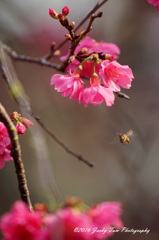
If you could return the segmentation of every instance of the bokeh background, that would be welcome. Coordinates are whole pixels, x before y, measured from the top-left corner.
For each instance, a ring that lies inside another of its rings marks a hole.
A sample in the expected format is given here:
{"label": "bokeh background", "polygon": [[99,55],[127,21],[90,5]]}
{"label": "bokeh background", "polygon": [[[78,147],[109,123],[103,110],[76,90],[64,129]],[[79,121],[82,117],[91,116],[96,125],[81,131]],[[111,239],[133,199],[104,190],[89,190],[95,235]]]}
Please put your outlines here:
{"label": "bokeh background", "polygon": [[[66,197],[72,195],[80,197],[86,204],[91,205],[106,201],[121,201],[123,206],[123,219],[126,227],[137,229],[150,229],[149,235],[141,234],[118,233],[111,239],[137,240],[150,239],[155,240],[159,239],[159,131],[159,13],[156,8],[150,5],[145,0],[109,0],[102,8],[104,18],[95,20],[90,36],[96,39],[117,44],[122,51],[118,61],[122,64],[128,65],[132,68],[135,77],[131,89],[123,91],[130,96],[131,100],[127,100],[116,97],[115,106],[107,107],[103,104],[99,106],[89,106],[85,108],[69,98],[64,98],[50,86],[50,78],[56,72],[52,69],[24,62],[14,62],[18,76],[24,85],[26,91],[30,98],[34,111],[54,133],[60,139],[71,149],[78,153],[82,154],[85,158],[94,163],[95,167],[91,168],[80,162],[72,156],[68,154],[41,129],[36,124],[24,135],[20,137],[23,158],[31,196],[33,202],[44,202],[52,204],[56,201],[60,201]],[[78,23],[98,1],[94,0],[64,0],[36,0],[32,1],[8,0],[0,0],[0,38],[19,53],[39,57],[45,55],[49,50],[50,44],[53,40],[58,43],[63,41],[66,30],[48,15],[48,7],[55,8],[59,13],[66,4],[70,9],[69,20]],[[18,190],[14,167],[12,162],[8,162],[0,172],[0,214],[8,211],[13,202],[20,198]],[[10,114],[14,111],[18,111],[18,107],[10,95],[4,80],[0,76],[0,100]],[[118,132],[127,132],[131,128],[136,134],[129,145],[123,146],[119,141],[115,141]],[[61,49],[63,55],[67,52],[69,44]],[[59,62],[57,57],[54,61]]]}

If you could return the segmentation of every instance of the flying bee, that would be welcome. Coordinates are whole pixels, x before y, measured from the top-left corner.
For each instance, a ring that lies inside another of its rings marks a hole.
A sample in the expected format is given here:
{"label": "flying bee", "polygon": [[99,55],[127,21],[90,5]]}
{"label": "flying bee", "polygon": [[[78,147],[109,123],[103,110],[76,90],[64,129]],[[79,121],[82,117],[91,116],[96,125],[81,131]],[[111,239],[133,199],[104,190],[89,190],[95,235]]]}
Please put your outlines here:
{"label": "flying bee", "polygon": [[130,143],[130,137],[133,137],[135,135],[133,131],[131,130],[130,130],[126,133],[118,133],[120,142],[124,145],[124,144],[129,143]]}

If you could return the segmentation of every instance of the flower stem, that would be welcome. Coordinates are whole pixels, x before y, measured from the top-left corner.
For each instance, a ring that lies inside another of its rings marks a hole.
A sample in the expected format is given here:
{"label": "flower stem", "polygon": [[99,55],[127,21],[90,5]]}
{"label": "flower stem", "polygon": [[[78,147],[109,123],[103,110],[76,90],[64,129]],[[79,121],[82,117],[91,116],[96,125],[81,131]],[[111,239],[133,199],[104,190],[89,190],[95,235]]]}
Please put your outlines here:
{"label": "flower stem", "polygon": [[18,184],[19,189],[21,197],[22,200],[27,203],[29,209],[32,210],[33,210],[32,204],[31,203],[30,196],[27,184],[26,176],[25,175],[25,171],[21,156],[21,148],[19,142],[18,135],[15,127],[5,109],[0,102],[0,121],[2,121],[6,127],[8,131],[8,133],[10,137],[12,148],[11,152],[11,156],[13,157],[17,176]]}

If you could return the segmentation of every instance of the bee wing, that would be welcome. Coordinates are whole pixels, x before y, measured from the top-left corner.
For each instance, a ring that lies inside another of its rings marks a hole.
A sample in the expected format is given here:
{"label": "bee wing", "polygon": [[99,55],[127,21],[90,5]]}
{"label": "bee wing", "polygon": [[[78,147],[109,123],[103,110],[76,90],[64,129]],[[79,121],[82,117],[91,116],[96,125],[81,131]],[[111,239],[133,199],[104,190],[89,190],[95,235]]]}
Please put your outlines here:
{"label": "bee wing", "polygon": [[125,134],[129,137],[134,137],[138,135],[132,130],[130,130]]}

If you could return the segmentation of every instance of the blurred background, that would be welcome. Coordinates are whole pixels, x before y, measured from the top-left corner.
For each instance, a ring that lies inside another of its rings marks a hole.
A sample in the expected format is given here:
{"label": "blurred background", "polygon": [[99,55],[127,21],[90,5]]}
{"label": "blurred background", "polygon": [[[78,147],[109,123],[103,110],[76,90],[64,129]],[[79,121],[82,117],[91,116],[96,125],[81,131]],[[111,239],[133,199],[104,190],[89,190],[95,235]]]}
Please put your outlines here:
{"label": "blurred background", "polygon": [[[99,106],[89,106],[85,108],[76,101],[64,98],[50,86],[50,77],[56,73],[53,69],[23,62],[14,62],[18,77],[22,82],[29,97],[34,111],[54,134],[71,149],[95,164],[95,168],[90,168],[67,153],[55,142],[36,124],[25,135],[19,136],[22,148],[22,154],[31,196],[33,203],[42,202],[52,204],[56,201],[61,201],[66,197],[72,195],[80,197],[87,205],[93,205],[105,201],[121,201],[123,206],[123,219],[126,227],[137,229],[150,229],[150,234],[144,234],[118,233],[110,239],[158,240],[159,234],[159,169],[159,87],[159,13],[156,8],[150,5],[145,0],[110,0],[100,9],[104,13],[102,19],[96,19],[90,36],[98,41],[112,42],[118,45],[121,50],[119,63],[128,65],[132,68],[135,78],[130,90],[122,90],[132,98],[127,100],[116,97],[115,105],[107,108],[104,103]],[[49,16],[48,10],[49,6],[59,12],[66,4],[70,9],[69,19],[78,24],[97,2],[96,0],[73,0],[44,0],[25,1],[15,0],[0,0],[0,38],[19,53],[39,57],[48,53],[51,41],[62,42],[67,31],[56,21]],[[13,202],[20,198],[18,190],[14,167],[12,162],[8,162],[0,172],[0,215],[8,211]],[[14,111],[20,111],[10,95],[6,84],[0,75],[0,100],[10,115]],[[119,141],[115,142],[118,132],[127,132],[131,128],[137,135],[131,139],[131,143],[123,146]],[[66,44],[61,50],[63,56],[68,50],[69,44]],[[57,57],[53,62],[59,62]]]}

